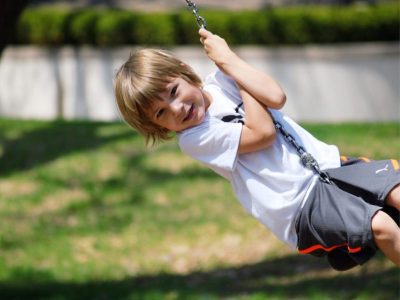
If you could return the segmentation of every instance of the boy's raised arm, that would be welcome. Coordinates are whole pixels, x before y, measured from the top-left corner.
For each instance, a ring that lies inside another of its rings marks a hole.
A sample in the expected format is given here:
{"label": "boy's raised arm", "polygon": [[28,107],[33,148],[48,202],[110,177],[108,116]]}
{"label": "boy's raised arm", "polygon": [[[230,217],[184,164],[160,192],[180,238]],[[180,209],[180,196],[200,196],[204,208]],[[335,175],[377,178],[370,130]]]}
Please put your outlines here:
{"label": "boy's raised arm", "polygon": [[275,141],[276,131],[270,112],[264,107],[280,108],[282,104],[282,99],[280,99],[282,91],[275,81],[264,73],[256,70],[243,61],[231,50],[223,39],[205,30],[200,30],[201,41],[204,45],[205,50],[210,59],[225,73],[234,79],[239,87],[239,91],[243,101],[244,108],[246,115],[246,122],[242,129],[238,153],[241,154],[252,152],[264,149],[270,146]]}
{"label": "boy's raised arm", "polygon": [[280,86],[272,77],[261,71],[256,69],[243,60],[232,51],[227,44],[224,39],[202,28],[199,31],[200,39],[208,56],[218,67],[222,71],[234,79],[237,83],[257,100],[266,106],[275,109],[279,109],[284,106],[286,99],[285,94]]}

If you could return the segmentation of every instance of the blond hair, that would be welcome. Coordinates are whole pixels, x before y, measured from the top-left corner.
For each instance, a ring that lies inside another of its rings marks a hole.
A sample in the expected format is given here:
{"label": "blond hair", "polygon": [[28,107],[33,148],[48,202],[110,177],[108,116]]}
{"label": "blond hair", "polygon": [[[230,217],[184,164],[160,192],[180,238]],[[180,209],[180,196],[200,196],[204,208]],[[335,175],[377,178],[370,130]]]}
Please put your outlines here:
{"label": "blond hair", "polygon": [[163,50],[149,49],[142,49],[131,54],[129,58],[121,67],[118,71],[115,77],[114,86],[115,95],[119,110],[126,123],[146,138],[146,143],[155,143],[160,141],[170,139],[170,131],[153,123],[149,119],[146,113],[152,106],[155,101],[160,101],[160,94],[165,91],[167,84],[173,79],[179,77],[196,86],[201,87],[201,80],[190,67],[169,53]]}

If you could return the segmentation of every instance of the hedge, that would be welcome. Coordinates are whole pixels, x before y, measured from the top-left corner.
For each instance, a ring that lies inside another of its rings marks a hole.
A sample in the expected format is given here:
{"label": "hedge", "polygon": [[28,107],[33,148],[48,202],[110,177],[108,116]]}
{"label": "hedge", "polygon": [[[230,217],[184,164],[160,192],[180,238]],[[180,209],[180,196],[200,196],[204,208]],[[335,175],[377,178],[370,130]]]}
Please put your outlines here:
{"label": "hedge", "polygon": [[[222,36],[232,44],[259,44],[263,45],[352,42],[361,41],[390,41],[399,40],[400,16],[399,2],[389,2],[376,5],[328,6],[312,6],[271,8],[255,11],[243,11],[235,12],[202,10],[201,15],[205,17],[210,30]],[[49,8],[28,8],[20,17],[17,28],[17,35],[14,42],[18,44],[61,45],[67,44],[80,45],[113,46],[127,44],[152,45],[173,45],[198,44],[197,26],[193,16],[190,11],[183,11],[159,13],[149,13],[110,9],[91,9],[73,10]]]}

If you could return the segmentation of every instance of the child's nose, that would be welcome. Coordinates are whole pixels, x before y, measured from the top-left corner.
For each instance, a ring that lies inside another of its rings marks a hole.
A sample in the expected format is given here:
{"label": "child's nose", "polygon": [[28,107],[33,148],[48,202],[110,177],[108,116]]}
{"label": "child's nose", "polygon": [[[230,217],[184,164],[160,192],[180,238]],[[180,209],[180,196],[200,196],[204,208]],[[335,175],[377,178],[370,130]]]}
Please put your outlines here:
{"label": "child's nose", "polygon": [[183,104],[179,101],[176,100],[171,103],[171,109],[173,113],[175,116],[179,116],[182,112],[183,110]]}

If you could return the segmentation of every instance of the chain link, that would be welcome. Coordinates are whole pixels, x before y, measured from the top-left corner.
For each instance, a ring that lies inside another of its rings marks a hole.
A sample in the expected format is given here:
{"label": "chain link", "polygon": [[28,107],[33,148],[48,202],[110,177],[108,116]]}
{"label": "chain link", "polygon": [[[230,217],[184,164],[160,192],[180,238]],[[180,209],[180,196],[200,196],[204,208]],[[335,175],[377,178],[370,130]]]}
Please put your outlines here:
{"label": "chain link", "polygon": [[198,14],[198,10],[197,6],[193,1],[187,0],[186,0],[188,8],[192,10],[192,12],[194,15],[196,19],[197,25],[200,27],[198,28],[202,28],[206,29],[207,24],[204,18]]}
{"label": "chain link", "polygon": [[275,120],[273,120],[275,127],[281,134],[287,142],[295,148],[300,158],[300,160],[303,166],[313,171],[318,174],[321,181],[331,184],[332,183],[327,173],[321,170],[319,165],[315,158],[309,153],[305,151],[305,149],[297,143],[296,139],[289,133],[285,129],[281,123]]}

